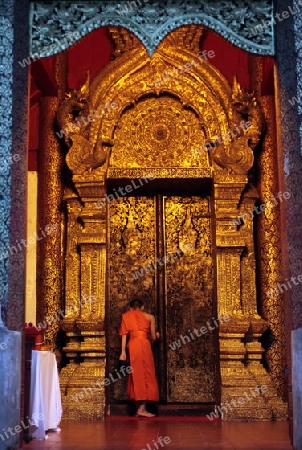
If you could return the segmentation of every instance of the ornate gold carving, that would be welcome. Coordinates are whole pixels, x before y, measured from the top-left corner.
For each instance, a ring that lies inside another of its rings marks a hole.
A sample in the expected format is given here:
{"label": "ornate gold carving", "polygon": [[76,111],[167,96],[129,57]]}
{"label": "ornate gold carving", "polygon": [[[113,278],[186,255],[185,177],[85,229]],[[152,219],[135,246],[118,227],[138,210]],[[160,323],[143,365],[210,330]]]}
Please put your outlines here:
{"label": "ornate gold carving", "polygon": [[[178,34],[171,34],[159,47],[151,59],[143,47],[137,43],[135,54],[132,50],[122,55],[96,77],[91,87],[91,99],[93,107],[97,108],[103,103],[105,97],[108,104],[118,103],[118,108],[109,112],[99,121],[92,122],[90,133],[90,139],[94,144],[99,141],[113,146],[116,126],[120,127],[125,108],[130,107],[128,114],[131,114],[131,106],[146,102],[149,95],[156,97],[161,92],[178,99],[183,106],[183,110],[178,105],[177,110],[182,113],[180,117],[189,117],[189,110],[185,111],[188,104],[200,122],[200,129],[207,139],[227,132],[229,127],[227,112],[231,102],[231,89],[222,78],[216,69],[204,60],[200,61],[196,54],[173,44],[174,39],[179,41]],[[161,141],[169,128],[162,126],[157,132],[158,137],[160,133]],[[185,78],[180,70],[184,68],[189,61],[193,69],[187,71]],[[172,116],[168,108],[161,112],[167,119]],[[153,125],[152,141],[155,141],[156,130]],[[169,72],[171,76],[163,77]],[[198,147],[203,143],[199,140]],[[174,111],[177,106],[174,101]],[[188,148],[189,152],[195,150]],[[180,122],[176,120],[176,125]],[[192,42],[196,40],[192,38]]]}
{"label": "ornate gold carving", "polygon": [[[218,305],[218,314],[226,314],[230,313],[236,316],[242,316],[243,314],[241,301],[240,280],[240,259],[243,249],[231,246],[222,249],[218,249],[217,260],[217,283]],[[232,283],[227,282],[232,279]]]}
{"label": "ornate gold carving", "polygon": [[67,155],[66,158],[67,165],[74,174],[79,175],[83,174],[87,170],[92,170],[96,169],[104,164],[107,158],[106,153],[100,145],[94,152],[90,143],[83,137],[79,135],[72,135],[72,146]]}
{"label": "ornate gold carving", "polygon": [[[260,224],[259,228],[258,241],[260,249],[261,288],[261,293],[263,312],[263,316],[269,321],[270,325],[271,339],[265,355],[275,387],[277,388],[277,392],[282,394],[283,398],[287,398],[286,378],[284,376],[286,365],[285,355],[286,349],[284,294],[277,290],[276,294],[270,297],[268,294],[276,289],[277,284],[284,281],[282,269],[282,253],[281,255],[282,242],[279,205],[275,205],[275,207],[266,209],[259,219]],[[273,100],[269,98],[262,98],[261,101],[265,115],[268,128],[268,134],[265,139],[263,145],[264,150],[259,157],[262,170],[262,177],[260,187],[261,201],[265,202],[275,197],[279,191],[278,186],[278,175],[276,161],[276,144],[273,138],[274,128],[272,113],[274,109]]]}
{"label": "ornate gold carving", "polygon": [[60,129],[65,131],[64,138],[68,146],[72,145],[69,139],[69,135],[77,134],[81,132],[82,125],[80,119],[89,113],[88,105],[89,97],[89,89],[90,79],[88,73],[87,79],[84,85],[79,89],[65,94],[65,99],[61,103],[58,109],[56,119],[57,117],[57,123]]}
{"label": "ornate gold carving", "polygon": [[139,39],[132,33],[128,30],[122,27],[113,27],[109,26],[108,31],[111,39],[115,45],[115,51],[113,57],[117,57],[124,53],[126,53],[132,49],[137,47],[141,45]]}
{"label": "ornate gold carving", "polygon": [[108,178],[116,180],[121,179],[137,180],[138,179],[150,179],[150,184],[155,179],[159,178],[166,179],[211,179],[213,173],[211,168],[165,168],[167,167],[159,168],[158,167],[152,168],[127,168],[123,169],[113,168],[109,167],[108,172]]}
{"label": "ornate gold carving", "polygon": [[78,220],[82,207],[80,200],[72,190],[66,189],[64,197],[67,211],[66,238],[66,258],[65,281],[65,289],[67,294],[65,300],[65,314],[64,321],[70,321],[73,323],[77,317],[79,309],[79,300],[81,295],[80,290],[80,281],[78,275],[80,268],[80,258],[77,249],[77,235],[81,233],[82,227]]}
{"label": "ornate gold carving", "polygon": [[[79,175],[74,175],[74,181],[81,196],[75,195],[74,191],[66,190],[65,199],[68,215],[67,226],[66,285],[66,309],[67,313],[60,326],[67,332],[68,343],[64,349],[67,355],[75,369],[70,376],[70,364],[61,371],[61,386],[65,393],[63,402],[65,418],[78,420],[99,419],[104,415],[105,403],[104,387],[100,387],[104,377],[106,357],[104,323],[105,307],[106,237],[105,213],[104,208],[99,208],[96,202],[104,193],[104,170],[100,169],[98,173],[99,180],[96,175],[97,171],[87,173],[85,180]],[[88,377],[87,368],[92,372]],[[87,400],[91,401],[89,408],[87,404]]]}
{"label": "ornate gold carving", "polygon": [[248,145],[249,140],[246,136],[242,136],[237,138],[235,142],[226,143],[217,147],[216,149],[212,150],[212,155],[214,160],[217,165],[230,171],[237,174],[246,174],[253,164],[254,160],[253,151]]}
{"label": "ornate gold carving", "polygon": [[[253,151],[262,134],[262,116],[254,96],[244,92],[235,80],[233,90],[211,64],[197,56],[198,41],[203,34],[203,28],[192,26],[172,32],[160,45],[151,58],[140,42],[126,30],[110,28],[110,32],[116,42],[118,57],[95,77],[89,88],[89,111],[115,104],[99,117],[94,115],[88,128],[71,136],[73,144],[68,153],[67,162],[73,173],[73,180],[78,197],[67,197],[69,238],[68,245],[72,255],[66,259],[68,278],[66,304],[71,300],[72,279],[78,295],[95,295],[96,303],[78,307],[73,315],[63,320],[63,326],[68,333],[67,353],[72,363],[62,371],[62,386],[73,388],[67,396],[68,416],[73,417],[73,410],[78,410],[81,418],[88,418],[87,406],[77,406],[70,395],[100,374],[95,368],[105,366],[105,269],[108,256],[108,314],[110,326],[107,338],[109,342],[109,372],[113,371],[120,351],[118,329],[122,312],[133,294],[138,294],[152,313],[160,312],[159,325],[166,339],[177,340],[180,334],[187,334],[195,322],[202,327],[213,314],[213,263],[217,272],[218,314],[229,314],[231,321],[221,324],[219,337],[222,403],[264,381],[269,387],[270,395],[224,415],[228,419],[246,417],[261,418],[284,417],[286,407],[278,397],[268,374],[260,363],[263,351],[258,339],[269,324],[257,314],[255,279],[255,262],[252,221],[237,227],[231,226],[240,209],[246,212],[255,202],[258,193],[246,190],[248,179],[247,174],[254,161]],[[159,370],[162,400],[214,402],[216,398],[215,334],[208,333],[204,338],[185,345],[178,352],[168,351],[167,373],[163,357],[159,356]],[[200,191],[191,197],[145,197],[138,191],[135,197],[119,197],[107,204],[109,230],[106,235],[106,205],[97,206],[96,200],[105,200],[106,180],[114,183],[148,177],[153,177],[154,187],[160,191],[162,179],[200,180]],[[204,144],[220,136],[230,135],[228,131],[247,118],[252,124],[239,136],[224,139],[222,144],[207,151]],[[111,385],[109,401],[126,399],[125,378]],[[162,268],[158,260],[177,251],[181,252],[174,262]],[[209,179],[213,179],[212,198],[201,198],[205,184],[210,191]],[[97,392],[102,410],[105,401],[101,387]],[[100,410],[94,402],[91,414],[98,415]],[[212,236],[211,225],[216,225],[215,242]],[[213,261],[213,247],[217,247],[217,258]],[[187,71],[182,70],[189,61],[192,68]],[[85,362],[74,365],[82,357]],[[163,321],[167,316],[167,327]]]}
{"label": "ornate gold carving", "polygon": [[220,326],[221,392],[221,401],[223,405],[239,396],[243,397],[245,393],[258,384],[262,384],[268,387],[269,394],[265,398],[257,396],[249,402],[249,408],[253,409],[252,413],[247,411],[245,406],[234,409],[227,409],[223,417],[228,420],[252,417],[262,419],[285,418],[287,406],[278,395],[271,378],[260,363],[263,354],[263,350],[258,340],[269,324],[258,315],[257,308],[255,282],[255,266],[253,220],[244,221],[243,226],[229,226],[238,214],[238,207],[242,213],[252,211],[258,195],[257,191],[251,185],[243,195],[244,181],[244,176],[225,176],[215,174],[214,194],[217,223],[216,237],[217,253],[217,282],[218,310],[220,314],[228,314],[232,319]]}
{"label": "ornate gold carving", "polygon": [[67,165],[74,174],[83,174],[86,170],[90,171],[102,166],[105,162],[107,158],[107,154],[100,144],[94,149],[88,139],[89,128],[89,124],[93,118],[92,112],[89,108],[89,90],[90,78],[88,73],[86,82],[80,89],[67,93],[65,98],[58,109],[57,118],[57,122],[60,130],[59,133],[63,133],[65,141],[69,149],[66,159]]}
{"label": "ornate gold carving", "polygon": [[253,150],[258,143],[261,137],[263,131],[264,125],[263,114],[260,107],[258,102],[254,93],[250,93],[243,90],[237,80],[234,76],[234,80],[232,92],[232,101],[234,109],[234,120],[233,124],[238,126],[243,118],[247,118],[251,125],[245,130],[245,134],[250,140],[249,144]]}
{"label": "ornate gold carving", "polygon": [[199,53],[200,49],[200,42],[206,37],[207,31],[205,27],[198,25],[193,24],[179,28],[172,33],[171,33],[159,44],[159,49],[168,47],[172,48],[187,48],[190,52],[195,53]]}
{"label": "ornate gold carving", "polygon": [[[276,159],[282,146],[281,139],[277,143],[276,132],[275,101],[273,96],[259,96],[258,100],[265,118],[266,132],[262,145],[262,150],[257,157],[257,165],[262,168],[257,187],[261,203],[265,203],[267,207],[258,217],[257,235],[259,270],[261,278],[260,289],[260,296],[263,316],[270,324],[269,333],[266,333],[268,338],[265,343],[266,348],[264,361],[269,370],[269,374],[272,380],[275,391],[286,401],[288,397],[288,389],[286,371],[286,357],[290,344],[290,340],[288,335],[285,311],[287,307],[285,294],[277,291],[275,296],[269,297],[269,293],[276,288],[277,284],[284,282],[284,276],[282,260],[282,250],[283,240],[279,205],[272,201],[273,207],[268,206],[267,202],[276,197],[277,193],[282,190],[279,184],[280,176]],[[261,58],[252,55],[250,67],[254,90],[259,93],[262,91],[263,63]],[[277,418],[287,419],[287,412],[285,408],[282,415],[276,413]]]}
{"label": "ornate gold carving", "polygon": [[209,167],[208,152],[199,153],[191,151],[199,146],[205,139],[205,135],[200,128],[198,118],[192,111],[184,109],[180,102],[168,96],[156,98],[149,98],[140,102],[136,107],[125,112],[119,124],[119,128],[115,134],[116,143],[113,148],[110,164],[111,168],[154,167],[158,168],[167,166],[174,167]]}
{"label": "ornate gold carving", "polygon": [[216,164],[221,167],[227,169],[233,173],[240,174],[246,174],[253,164],[254,160],[253,150],[259,141],[263,130],[263,118],[260,108],[254,95],[246,92],[240,86],[235,76],[232,92],[232,105],[233,107],[231,124],[231,130],[237,130],[238,134],[230,133],[226,138],[222,144],[212,151],[213,158]]}
{"label": "ornate gold carving", "polygon": [[[260,317],[257,313],[256,279],[256,264],[254,244],[253,225],[253,216],[250,220],[246,220],[241,230],[244,231],[246,247],[241,259],[241,281],[242,291],[241,293],[244,313],[248,315],[253,316],[259,319]],[[259,196],[255,187],[249,186],[249,190],[246,190],[241,200],[241,209],[243,217],[250,217],[250,212],[254,210],[255,203]],[[266,330],[263,328],[262,332]]]}
{"label": "ornate gold carving", "polygon": [[79,364],[71,363],[61,371],[60,380],[62,403],[64,418],[77,421],[96,420],[100,420],[104,417],[105,407],[105,387],[100,387],[105,375],[105,359],[91,363],[83,363]]}
{"label": "ornate gold carving", "polygon": [[81,275],[83,279],[87,280],[86,284],[82,283],[81,290],[82,297],[88,299],[87,301],[83,302],[80,313],[81,321],[96,322],[103,323],[105,310],[104,306],[105,296],[105,278],[106,256],[105,246],[101,245],[81,244]]}

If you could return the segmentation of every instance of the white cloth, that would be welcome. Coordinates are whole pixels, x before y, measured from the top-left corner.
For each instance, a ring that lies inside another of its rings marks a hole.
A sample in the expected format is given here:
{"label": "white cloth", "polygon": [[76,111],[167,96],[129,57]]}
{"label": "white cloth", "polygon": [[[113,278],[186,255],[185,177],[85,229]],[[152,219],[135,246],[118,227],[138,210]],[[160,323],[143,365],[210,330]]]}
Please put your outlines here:
{"label": "white cloth", "polygon": [[62,412],[60,389],[57,365],[54,353],[47,351],[38,351],[32,350],[32,357],[31,380],[30,403],[30,413],[29,418],[33,426],[34,430],[32,434],[33,438],[38,439],[45,439],[47,430],[57,428],[61,420]]}

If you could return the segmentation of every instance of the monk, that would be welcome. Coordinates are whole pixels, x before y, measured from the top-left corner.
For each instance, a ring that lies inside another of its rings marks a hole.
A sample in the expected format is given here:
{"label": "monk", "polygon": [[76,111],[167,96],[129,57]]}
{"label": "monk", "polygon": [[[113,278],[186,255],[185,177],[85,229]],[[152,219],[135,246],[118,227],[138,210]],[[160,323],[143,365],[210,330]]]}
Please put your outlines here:
{"label": "monk", "polygon": [[[154,316],[145,312],[143,304],[138,298],[130,302],[130,306],[131,310],[122,315],[122,321],[119,334],[122,338],[122,347],[120,360],[126,361],[126,345],[128,348],[132,373],[129,374],[127,391],[130,399],[134,399],[136,401],[138,417],[153,417],[156,415],[147,411],[146,407],[147,401],[152,401],[156,402],[159,398],[157,380],[156,381],[154,359],[151,347],[150,336],[153,341],[160,336],[155,331],[155,320]],[[127,335],[129,335],[129,340],[127,345]]]}

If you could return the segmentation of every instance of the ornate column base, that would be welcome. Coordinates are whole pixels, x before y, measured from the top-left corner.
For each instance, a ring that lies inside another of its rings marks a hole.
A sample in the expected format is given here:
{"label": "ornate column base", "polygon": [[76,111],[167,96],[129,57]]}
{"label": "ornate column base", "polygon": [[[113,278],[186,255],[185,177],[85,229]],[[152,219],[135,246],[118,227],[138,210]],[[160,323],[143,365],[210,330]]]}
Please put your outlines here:
{"label": "ornate column base", "polygon": [[[223,420],[287,420],[287,404],[282,401],[274,387],[272,379],[260,362],[263,351],[259,342],[253,341],[254,337],[258,338],[261,334],[258,330],[267,328],[266,322],[260,318],[257,320],[252,318],[252,326],[249,318],[241,317],[243,318],[232,318],[229,324],[222,324],[220,330],[220,352],[221,362],[220,366],[221,376],[221,404],[218,408]],[[252,341],[253,342],[246,342],[247,334]]]}
{"label": "ornate column base", "polygon": [[100,330],[103,324],[93,323],[94,330],[89,330],[89,322],[80,319],[75,321],[63,321],[62,328],[66,330],[69,341],[64,350],[70,362],[60,373],[60,381],[63,412],[63,419],[80,421],[95,420],[102,420],[104,417],[106,402],[104,382],[105,372],[105,332]]}
{"label": "ornate column base", "polygon": [[282,401],[273,385],[271,378],[264,368],[258,364],[252,369],[239,362],[228,362],[224,361],[221,365],[221,403],[220,410],[223,420],[287,420],[287,404]]}
{"label": "ornate column base", "polygon": [[102,420],[104,416],[106,400],[105,395],[105,387],[99,387],[104,378],[105,368],[105,358],[101,359],[77,364],[73,363],[61,370],[60,379],[63,413],[63,419],[79,421],[96,420]]}

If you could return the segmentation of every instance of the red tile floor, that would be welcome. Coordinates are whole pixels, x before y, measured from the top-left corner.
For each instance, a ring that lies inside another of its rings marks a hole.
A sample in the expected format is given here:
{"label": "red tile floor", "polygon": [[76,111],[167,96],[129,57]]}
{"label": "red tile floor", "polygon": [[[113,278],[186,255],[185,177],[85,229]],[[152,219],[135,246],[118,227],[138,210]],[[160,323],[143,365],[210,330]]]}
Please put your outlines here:
{"label": "red tile floor", "polygon": [[[48,439],[44,441],[33,441],[28,444],[23,444],[22,449],[31,450],[133,450],[194,450],[292,450],[289,437],[289,426],[287,422],[226,422],[195,421],[189,418],[175,420],[170,418],[166,420],[154,418],[150,420],[141,418],[129,420],[112,416],[103,422],[93,422],[88,423],[63,421],[60,426],[61,432],[48,434]],[[160,444],[159,436],[163,438]]]}

